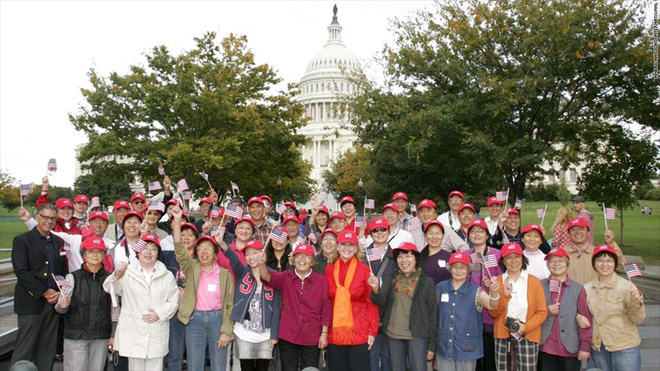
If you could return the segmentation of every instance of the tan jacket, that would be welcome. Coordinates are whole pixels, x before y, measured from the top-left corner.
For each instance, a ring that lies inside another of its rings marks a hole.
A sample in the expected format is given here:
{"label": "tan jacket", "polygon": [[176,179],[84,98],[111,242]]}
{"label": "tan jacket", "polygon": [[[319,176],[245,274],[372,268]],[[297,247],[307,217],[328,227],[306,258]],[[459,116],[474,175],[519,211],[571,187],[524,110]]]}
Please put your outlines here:
{"label": "tan jacket", "polygon": [[[572,243],[565,247],[565,249],[568,253],[570,257],[570,261],[567,273],[570,278],[579,284],[583,285],[597,278],[597,273],[593,268],[591,260],[593,252],[595,248],[593,245],[587,244],[586,248],[586,253],[580,253]],[[617,269],[624,269],[625,259],[619,246],[615,242],[612,245],[617,253],[618,259]]]}
{"label": "tan jacket", "polygon": [[584,285],[584,289],[586,293],[588,306],[593,316],[593,334],[591,345],[594,350],[599,350],[602,343],[609,352],[619,351],[641,345],[641,340],[638,333],[637,326],[643,323],[646,318],[645,307],[643,303],[632,299],[631,290],[638,288],[628,280],[613,274],[609,282],[602,284],[596,279]]}
{"label": "tan jacket", "polygon": [[[176,257],[187,280],[186,286],[184,292],[177,315],[178,319],[185,325],[188,324],[196,303],[196,297],[201,270],[201,266],[199,262],[193,259],[187,249],[180,243],[174,243]],[[231,273],[226,269],[220,267],[220,274],[219,281],[222,298],[222,319],[221,332],[229,335],[230,339],[233,339],[233,331],[234,323],[231,319],[234,299],[234,279]]]}

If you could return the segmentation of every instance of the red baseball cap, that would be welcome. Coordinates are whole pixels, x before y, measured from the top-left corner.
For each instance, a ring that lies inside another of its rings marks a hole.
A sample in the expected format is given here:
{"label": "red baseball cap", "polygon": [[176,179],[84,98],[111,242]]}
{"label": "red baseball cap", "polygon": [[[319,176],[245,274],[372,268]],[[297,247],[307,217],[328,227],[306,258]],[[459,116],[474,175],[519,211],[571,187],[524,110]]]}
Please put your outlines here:
{"label": "red baseball cap", "polygon": [[304,254],[311,257],[315,256],[315,252],[314,248],[310,245],[306,244],[299,244],[293,251],[293,256],[297,255],[298,254]]}
{"label": "red baseball cap", "polygon": [[409,242],[403,242],[397,247],[392,250],[394,251],[398,250],[403,251],[409,251],[418,252],[417,246],[413,243]]}
{"label": "red baseball cap", "polygon": [[494,197],[490,197],[487,202],[487,206],[492,206],[490,205],[497,204],[501,205],[504,203],[496,198],[496,197],[492,196]]}
{"label": "red baseball cap", "polygon": [[263,250],[264,248],[263,244],[258,240],[251,240],[245,243],[245,249],[249,248],[253,248],[259,250]]}
{"label": "red baseball cap", "polygon": [[429,208],[436,209],[437,207],[434,201],[427,199],[421,200],[418,206],[417,209],[420,210],[423,208]]}
{"label": "red baseball cap", "polygon": [[284,225],[288,222],[290,221],[294,221],[296,224],[300,224],[298,217],[297,217],[294,215],[289,215],[285,217],[284,216],[282,223],[282,225]]}
{"label": "red baseball cap", "polygon": [[236,226],[241,223],[244,222],[249,222],[253,229],[255,228],[254,221],[249,216],[245,215],[244,214],[241,218],[236,220],[234,225]]}
{"label": "red baseball cap", "polygon": [[429,222],[424,226],[424,232],[426,232],[431,226],[436,225],[440,227],[443,233],[444,233],[444,227],[442,223],[440,221],[436,220],[433,220]]}
{"label": "red baseball cap", "polygon": [[470,259],[469,252],[454,252],[450,257],[448,264],[451,265],[455,263],[462,263],[468,265],[470,264]]}
{"label": "red baseball cap", "polygon": [[374,229],[379,228],[384,228],[388,230],[390,229],[390,228],[385,218],[381,217],[379,217],[372,220],[369,224],[369,230],[373,231]]}
{"label": "red baseball cap", "polygon": [[476,212],[473,205],[469,203],[463,203],[458,209],[458,213],[459,213],[465,209],[470,209],[472,212]]}
{"label": "red baseball cap", "polygon": [[574,227],[582,227],[588,229],[589,229],[589,226],[586,220],[582,218],[578,217],[573,219],[568,223],[568,227],[567,230],[569,231]]}
{"label": "red baseball cap", "polygon": [[489,232],[489,229],[487,224],[484,220],[480,219],[475,219],[468,225],[467,229],[467,233],[469,234],[471,229],[476,226],[479,227],[480,227],[486,231],[487,232]]}
{"label": "red baseball cap", "polygon": [[183,223],[181,224],[181,228],[182,232],[184,229],[192,229],[196,235],[197,233],[198,235],[198,231],[197,226],[191,223]]}
{"label": "red baseball cap", "polygon": [[604,252],[608,252],[618,257],[618,255],[615,249],[610,245],[605,244],[601,244],[595,248],[592,254],[592,260],[599,253]]}
{"label": "red baseball cap", "polygon": [[522,235],[523,235],[533,230],[537,231],[541,236],[544,236],[544,233],[540,225],[536,224],[529,224],[525,226],[522,231]]}
{"label": "red baseball cap", "polygon": [[[207,241],[211,242],[214,246],[218,246],[218,244],[215,238],[210,236],[200,236],[196,241],[195,246],[197,246],[202,242]],[[185,223],[188,224],[190,223]]]}
{"label": "red baseball cap", "polygon": [[128,219],[131,217],[137,217],[142,222],[144,217],[143,216],[141,213],[134,211],[130,211],[125,214],[125,215],[122,222],[122,228],[123,226],[123,225],[126,221]]}
{"label": "red baseball cap", "polygon": [[354,199],[350,196],[346,196],[342,198],[340,202],[340,206],[343,206],[343,204],[349,202],[353,204],[355,204],[355,203]]}
{"label": "red baseball cap", "polygon": [[329,222],[336,218],[337,218],[341,219],[346,220],[346,219],[345,215],[341,212],[335,212],[330,215]]}
{"label": "red baseball cap", "polygon": [[449,192],[448,198],[450,198],[454,196],[458,196],[462,199],[464,199],[465,198],[462,192],[457,190],[456,190]]}
{"label": "red baseball cap", "polygon": [[509,214],[515,214],[520,215],[520,211],[518,209],[514,208],[510,208],[506,211],[508,215]]}
{"label": "red baseball cap", "polygon": [[86,238],[82,241],[81,246],[80,245],[81,250],[91,250],[98,249],[107,252],[107,249],[104,242],[103,238],[97,237],[88,237],[90,238]]}
{"label": "red baseball cap", "polygon": [[141,238],[141,240],[147,242],[151,242],[155,244],[159,247],[161,247],[159,239],[155,234],[148,233],[148,234],[143,235]]}
{"label": "red baseball cap", "polygon": [[122,208],[131,209],[131,207],[129,203],[127,201],[123,200],[120,200],[115,202],[113,207],[113,211],[118,210]]}
{"label": "red baseball cap", "polygon": [[341,244],[346,243],[350,243],[354,245],[358,245],[358,238],[356,234],[351,230],[344,230],[339,234],[337,243]]}
{"label": "red baseball cap", "polygon": [[391,209],[397,212],[399,211],[398,206],[392,203],[388,203],[382,207],[381,212],[382,213],[387,209]]}
{"label": "red baseball cap", "polygon": [[261,196],[259,196],[263,199],[261,200],[265,200],[269,202],[269,204],[270,204],[274,203],[272,202],[272,198],[266,194],[265,194]]}
{"label": "red baseball cap", "polygon": [[159,202],[154,202],[149,204],[147,211],[157,211],[163,214],[165,210],[165,206],[163,203]]}
{"label": "red baseball cap", "polygon": [[319,205],[319,212],[322,212],[326,214],[327,215],[331,214],[329,212],[329,208],[328,210],[327,206],[323,205]]}
{"label": "red baseball cap", "polygon": [[408,201],[408,196],[403,192],[399,192],[395,193],[392,199],[394,201],[398,199],[403,199],[407,201]]}
{"label": "red baseball cap", "polygon": [[292,208],[296,210],[297,210],[297,208],[296,204],[292,201],[287,201],[283,203],[286,208]]}
{"label": "red baseball cap", "polygon": [[561,248],[556,248],[551,250],[550,250],[543,260],[547,260],[546,261],[552,256],[556,256],[565,257],[570,260],[570,257],[568,253],[565,249]]}
{"label": "red baseball cap", "polygon": [[76,196],[74,200],[74,203],[82,202],[84,203],[88,203],[89,205],[89,199],[86,195],[82,194],[80,194]]}
{"label": "red baseball cap", "polygon": [[140,200],[146,201],[146,197],[143,193],[139,192],[132,194],[130,201],[131,199],[131,203],[132,202],[139,199]]}
{"label": "red baseball cap", "polygon": [[109,221],[109,217],[107,213],[99,210],[97,210],[90,213],[89,218],[90,221],[94,219],[95,218],[100,218],[106,221]]}
{"label": "red baseball cap", "polygon": [[199,202],[200,206],[203,203],[214,204],[213,200],[212,198],[207,196],[208,197],[202,197]]}
{"label": "red baseball cap", "polygon": [[263,205],[263,201],[261,197],[255,196],[250,198],[247,203],[248,206],[253,203],[259,203]]}
{"label": "red baseball cap", "polygon": [[523,255],[523,251],[519,244],[514,242],[510,242],[501,247],[501,257],[504,257],[508,255],[513,254]]}
{"label": "red baseball cap", "polygon": [[338,236],[337,232],[330,228],[326,228],[322,233],[321,235],[321,239],[323,239],[324,238],[326,234],[331,234],[335,236],[335,237],[339,237]]}
{"label": "red baseball cap", "polygon": [[66,208],[66,207],[73,208],[73,206],[71,200],[67,198],[60,198],[56,201],[55,205],[57,209]]}
{"label": "red baseball cap", "polygon": [[175,206],[179,205],[179,202],[175,199],[172,199],[168,200],[165,204],[166,209],[168,205],[175,205]]}

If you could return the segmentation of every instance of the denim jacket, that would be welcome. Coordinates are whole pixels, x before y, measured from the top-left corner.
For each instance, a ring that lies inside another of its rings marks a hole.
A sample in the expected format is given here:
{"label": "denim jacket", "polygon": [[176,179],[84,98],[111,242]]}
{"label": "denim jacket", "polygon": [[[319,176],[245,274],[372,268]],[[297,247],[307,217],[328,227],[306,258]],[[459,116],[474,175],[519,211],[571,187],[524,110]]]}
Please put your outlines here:
{"label": "denim jacket", "polygon": [[455,360],[475,360],[483,356],[483,321],[480,307],[476,307],[478,300],[477,295],[479,287],[472,282],[466,281],[458,290],[454,290],[450,280],[440,282],[436,287],[439,299],[439,317],[436,354],[444,359]]}

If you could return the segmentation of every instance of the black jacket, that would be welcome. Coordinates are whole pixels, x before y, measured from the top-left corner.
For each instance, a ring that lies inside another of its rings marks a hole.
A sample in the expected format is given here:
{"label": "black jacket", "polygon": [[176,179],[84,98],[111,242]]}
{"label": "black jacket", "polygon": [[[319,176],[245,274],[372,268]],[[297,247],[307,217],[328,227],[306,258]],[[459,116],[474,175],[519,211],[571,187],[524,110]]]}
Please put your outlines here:
{"label": "black jacket", "polygon": [[[53,287],[53,278],[48,273],[48,259],[44,239],[39,233],[35,228],[14,238],[11,258],[14,271],[17,278],[14,295],[14,309],[16,314],[37,314],[42,312],[43,308],[48,302],[42,297],[49,287],[49,282]],[[64,276],[68,273],[67,262],[64,250],[64,240],[52,234],[51,235],[53,246],[57,251],[52,274]]]}
{"label": "black jacket", "polygon": [[[436,347],[436,343],[438,320],[438,299],[435,285],[433,280],[421,270],[413,295],[409,323],[409,327],[414,337],[419,337],[428,339],[427,346],[427,350],[435,353]],[[382,323],[382,331],[385,332],[389,323],[390,318],[394,301],[394,286],[396,278],[401,273],[397,271],[389,280],[383,280],[378,294],[371,292],[371,301],[385,309],[385,313]]]}
{"label": "black jacket", "polygon": [[65,315],[64,338],[72,340],[89,340],[108,339],[111,335],[111,300],[110,295],[103,288],[103,282],[111,274],[103,269],[95,273],[82,268],[72,273],[75,282],[70,304],[68,311]]}

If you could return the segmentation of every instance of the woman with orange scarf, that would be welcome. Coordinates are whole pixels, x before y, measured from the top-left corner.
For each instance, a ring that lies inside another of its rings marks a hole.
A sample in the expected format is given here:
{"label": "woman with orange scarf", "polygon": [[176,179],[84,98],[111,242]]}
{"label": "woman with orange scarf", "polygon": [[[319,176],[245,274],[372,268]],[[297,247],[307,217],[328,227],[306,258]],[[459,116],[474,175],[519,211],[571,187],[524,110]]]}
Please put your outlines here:
{"label": "woman with orange scarf", "polygon": [[379,314],[377,306],[371,302],[370,295],[371,288],[368,283],[370,268],[360,261],[364,252],[358,248],[358,241],[356,233],[351,230],[344,230],[339,235],[337,240],[338,244],[337,252],[331,264],[326,267],[325,274],[328,284],[329,294],[333,307],[332,327],[329,328],[328,341],[328,371],[370,371],[370,360],[369,353],[378,332]]}

